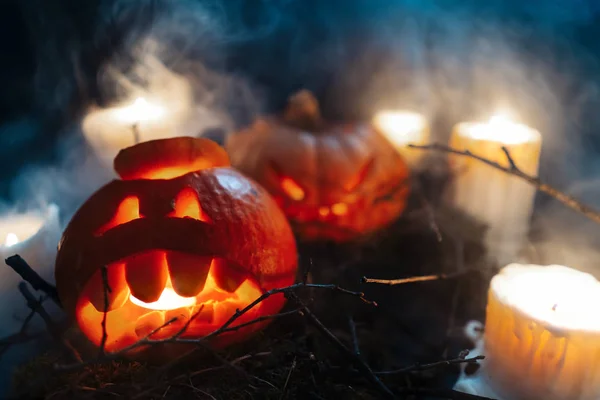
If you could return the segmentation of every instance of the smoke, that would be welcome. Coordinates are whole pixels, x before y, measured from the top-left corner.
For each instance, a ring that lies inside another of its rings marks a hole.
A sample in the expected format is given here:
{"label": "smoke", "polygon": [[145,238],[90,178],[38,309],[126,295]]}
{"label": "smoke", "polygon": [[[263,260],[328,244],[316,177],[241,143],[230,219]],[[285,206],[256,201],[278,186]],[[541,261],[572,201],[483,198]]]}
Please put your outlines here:
{"label": "smoke", "polygon": [[[500,108],[542,132],[544,143],[541,177],[561,188],[600,171],[600,165],[584,149],[589,145],[591,133],[600,126],[599,71],[594,51],[582,43],[582,36],[597,37],[593,22],[599,17],[600,7],[595,0],[518,1],[496,0],[345,0],[342,7],[337,2],[317,0],[137,1],[116,0],[99,2],[82,2],[77,7],[98,7],[82,16],[61,14],[54,26],[49,22],[34,36],[39,59],[37,76],[39,104],[47,104],[47,114],[72,108],[85,115],[90,97],[101,107],[119,104],[141,94],[164,98],[174,108],[190,109],[182,128],[187,134],[200,135],[215,128],[228,132],[249,122],[256,114],[278,111],[290,93],[305,86],[320,97],[326,118],[367,119],[380,109],[409,108],[423,113],[432,121],[434,140],[445,140],[454,122],[486,117]],[[60,140],[53,149],[54,162],[27,165],[12,182],[12,202],[34,208],[53,202],[60,206],[63,227],[75,210],[95,190],[115,175],[104,166],[86,141],[77,122],[61,128]],[[575,216],[553,203],[539,210],[538,220],[543,222],[548,262],[569,257],[548,250],[577,230],[584,237],[595,228],[580,224]],[[585,240],[577,247],[562,246],[577,268],[586,256],[594,256],[597,243]],[[20,147],[39,139],[38,128],[24,127],[19,137]],[[600,193],[589,199],[600,206]],[[79,32],[79,25],[90,25]]]}

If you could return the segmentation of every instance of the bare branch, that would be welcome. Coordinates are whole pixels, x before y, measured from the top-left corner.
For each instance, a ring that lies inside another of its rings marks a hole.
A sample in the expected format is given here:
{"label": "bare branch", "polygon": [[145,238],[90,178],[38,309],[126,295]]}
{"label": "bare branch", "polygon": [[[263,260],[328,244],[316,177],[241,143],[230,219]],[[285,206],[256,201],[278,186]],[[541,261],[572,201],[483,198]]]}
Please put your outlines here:
{"label": "bare branch", "polygon": [[585,204],[573,197],[545,183],[541,182],[538,177],[531,176],[521,171],[515,164],[507,149],[503,147],[503,150],[507,156],[510,166],[506,167],[500,164],[480,156],[478,156],[467,150],[457,150],[445,145],[438,144],[420,145],[408,144],[409,147],[417,149],[439,151],[467,157],[477,160],[489,166],[517,177],[524,180],[534,186],[540,191],[554,198],[566,206],[582,214],[596,223],[600,223],[600,212]]}
{"label": "bare branch", "polygon": [[62,308],[62,306],[55,286],[52,285],[46,281],[22,258],[17,254],[16,254],[5,259],[5,263],[17,273],[36,290],[42,291],[50,297],[58,306]]}
{"label": "bare branch", "polygon": [[419,282],[441,280],[451,279],[463,276],[470,272],[477,271],[479,269],[464,269],[464,270],[453,272],[448,274],[444,273],[431,275],[420,276],[416,276],[405,278],[388,280],[386,279],[382,279],[370,278],[364,277],[361,279],[362,283],[373,283],[389,285],[398,285]]}
{"label": "bare branch", "polygon": [[303,307],[302,311],[306,318],[326,337],[345,355],[353,362],[358,370],[365,375],[366,379],[372,383],[375,387],[387,397],[391,398],[395,397],[389,388],[383,384],[379,378],[374,373],[371,369],[360,357],[347,347],[311,312],[307,306],[303,304],[301,300],[294,295],[296,302]]}
{"label": "bare branch", "polygon": [[106,325],[108,309],[109,307],[109,294],[112,291],[109,285],[108,279],[108,275],[107,266],[103,265],[101,271],[103,286],[104,303],[103,318],[101,322],[102,335],[99,352],[99,357],[105,355],[105,350],[106,342],[108,337]]}
{"label": "bare branch", "polygon": [[480,355],[475,357],[469,358],[463,358],[459,357],[454,359],[448,360],[444,360],[432,363],[426,364],[421,364],[417,363],[407,367],[395,370],[376,372],[377,375],[384,375],[403,374],[428,370],[434,369],[451,365],[464,364],[477,364],[478,361],[485,359],[486,356]]}
{"label": "bare branch", "polygon": [[18,288],[20,292],[26,300],[28,307],[36,312],[44,321],[49,331],[55,340],[63,346],[65,353],[68,357],[77,360],[75,361],[81,362],[81,358],[77,351],[73,348],[69,342],[64,339],[50,316],[43,307],[43,306],[33,295],[25,282],[19,282]]}
{"label": "bare branch", "polygon": [[331,290],[348,295],[356,296],[365,303],[376,306],[376,303],[368,300],[364,298],[364,293],[350,291],[333,284],[311,284],[298,283],[286,287],[273,289],[264,293],[244,308],[235,312],[222,326],[210,333],[200,338],[184,338],[180,337],[185,331],[193,319],[199,314],[201,310],[194,314],[182,329],[170,337],[159,339],[153,339],[152,336],[177,320],[177,318],[173,318],[157,328],[143,338],[132,344],[116,352],[104,354],[102,357],[72,364],[62,365],[56,365],[55,369],[59,371],[69,371],[78,369],[92,364],[110,361],[117,359],[136,349],[149,346],[165,344],[191,344],[200,346],[206,341],[227,332],[234,331],[246,326],[266,320],[298,313],[298,310],[295,310],[272,315],[262,316],[247,322],[233,326],[235,321],[266,299],[275,294],[289,294],[301,288],[315,288]]}

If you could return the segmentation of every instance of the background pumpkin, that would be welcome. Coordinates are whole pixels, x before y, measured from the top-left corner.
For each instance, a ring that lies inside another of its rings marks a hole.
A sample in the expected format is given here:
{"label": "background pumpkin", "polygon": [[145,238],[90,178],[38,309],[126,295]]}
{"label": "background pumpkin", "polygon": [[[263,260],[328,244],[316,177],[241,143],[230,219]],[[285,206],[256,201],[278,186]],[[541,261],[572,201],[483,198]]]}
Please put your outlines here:
{"label": "background pumpkin", "polygon": [[[165,338],[177,332],[191,316],[201,311],[181,337],[201,337],[220,327],[239,308],[243,308],[267,290],[293,283],[297,266],[296,246],[289,224],[275,202],[262,187],[229,167],[228,156],[222,148],[210,140],[184,137],[145,142],[121,151],[115,160],[115,168],[123,180],[115,180],[102,187],[85,202],[70,221],[60,242],[56,263],[56,285],[64,308],[74,316],[85,335],[97,346],[101,344],[105,297],[102,267],[106,265],[109,288],[106,331],[108,335],[105,348],[109,352],[118,351],[142,338],[173,317],[178,317],[177,322],[156,333],[152,338]],[[279,310],[285,302],[283,294],[270,297],[236,321],[235,325]],[[265,325],[261,322],[221,336],[212,344],[220,346],[241,340]]]}
{"label": "background pumpkin", "polygon": [[274,196],[301,237],[310,240],[316,239],[347,240],[383,227],[399,216],[405,208],[409,191],[408,168],[404,161],[389,143],[368,124],[348,123],[333,124],[324,122],[320,115],[317,101],[309,91],[301,91],[291,97],[283,118],[267,117],[258,119],[247,129],[228,135],[225,145],[234,166],[263,185]]}

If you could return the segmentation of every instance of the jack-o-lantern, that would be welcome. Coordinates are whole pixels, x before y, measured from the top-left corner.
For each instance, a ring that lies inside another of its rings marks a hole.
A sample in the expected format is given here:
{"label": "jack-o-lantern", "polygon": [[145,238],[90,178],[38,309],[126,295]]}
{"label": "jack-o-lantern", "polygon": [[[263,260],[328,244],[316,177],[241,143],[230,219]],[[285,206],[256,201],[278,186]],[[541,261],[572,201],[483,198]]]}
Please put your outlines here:
{"label": "jack-o-lantern", "polygon": [[[256,299],[267,290],[293,283],[297,266],[297,250],[291,228],[277,204],[264,188],[229,167],[229,159],[224,149],[208,139],[182,137],[145,142],[121,151],[114,160],[115,169],[122,179],[112,181],[100,189],[85,202],[70,221],[60,242],[56,263],[56,286],[64,308],[73,315],[82,331],[98,347],[103,337],[102,321],[106,313],[106,352],[116,352],[138,341],[174,317],[176,321],[153,334],[152,338],[159,339],[173,336],[194,316],[182,338],[201,337],[217,329],[235,313]],[[285,304],[284,296],[279,294],[270,297],[236,320],[234,326],[267,314],[275,313]],[[211,344],[218,347],[242,340],[265,325],[260,322],[220,336]]]}
{"label": "jack-o-lantern", "polygon": [[405,208],[409,190],[408,176],[409,170],[403,159],[386,140],[370,124],[330,124],[322,122],[317,101],[309,91],[302,91],[291,97],[283,118],[273,117],[259,118],[250,128],[228,135],[225,146],[234,166],[263,185],[277,200],[300,237],[306,240],[324,240],[345,241],[376,230],[395,220]]}

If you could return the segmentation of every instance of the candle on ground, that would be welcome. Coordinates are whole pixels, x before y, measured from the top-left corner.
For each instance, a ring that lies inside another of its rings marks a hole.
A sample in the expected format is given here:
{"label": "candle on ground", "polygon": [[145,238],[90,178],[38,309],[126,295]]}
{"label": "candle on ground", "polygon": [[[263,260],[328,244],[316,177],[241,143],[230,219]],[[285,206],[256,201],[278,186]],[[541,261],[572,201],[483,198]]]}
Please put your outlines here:
{"label": "candle on ground", "polygon": [[481,395],[493,395],[497,398],[509,400],[541,399],[552,400],[591,400],[600,398],[600,313],[597,308],[600,303],[600,282],[591,275],[560,265],[547,266],[510,264],[492,279],[489,291],[485,330],[480,348],[486,358],[476,376],[462,377],[455,389]]}
{"label": "candle on ground", "polygon": [[381,133],[396,149],[400,153],[411,168],[418,168],[421,160],[425,152],[409,148],[408,144],[422,145],[426,144],[429,140],[430,131],[428,123],[424,116],[415,112],[407,111],[389,111],[385,110],[376,114],[373,120],[373,125],[377,131]]}
{"label": "candle on ground", "polygon": [[[486,244],[491,259],[502,265],[513,262],[524,244],[529,228],[529,220],[531,216],[536,189],[525,181],[469,157],[450,155],[451,167],[455,175],[452,198],[454,205],[487,225]],[[507,167],[511,166],[501,147],[508,150],[516,166],[527,175],[537,176],[541,149],[541,136],[539,132],[522,124],[513,122],[504,117],[496,116],[488,122],[467,122],[456,125],[451,135],[450,147],[462,151],[467,150],[474,154]]]}

